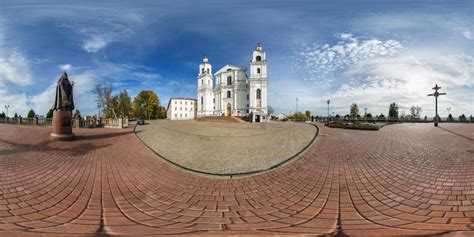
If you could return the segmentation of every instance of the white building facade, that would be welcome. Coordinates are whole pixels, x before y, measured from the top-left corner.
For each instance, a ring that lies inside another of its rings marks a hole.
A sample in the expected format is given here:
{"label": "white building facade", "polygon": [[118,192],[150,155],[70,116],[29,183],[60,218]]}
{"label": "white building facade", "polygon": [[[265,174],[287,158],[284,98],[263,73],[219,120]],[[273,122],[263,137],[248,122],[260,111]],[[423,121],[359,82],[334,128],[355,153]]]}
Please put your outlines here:
{"label": "white building facade", "polygon": [[167,109],[167,119],[172,120],[191,120],[196,118],[196,100],[191,98],[171,98],[169,101]]}
{"label": "white building facade", "polygon": [[228,64],[212,75],[212,66],[206,56],[199,67],[197,98],[197,117],[214,116],[247,116],[252,122],[263,122],[268,121],[267,99],[268,81],[266,56],[260,44],[258,44],[252,54],[252,58],[250,62],[250,69],[249,76],[247,76],[247,69],[239,66]]}

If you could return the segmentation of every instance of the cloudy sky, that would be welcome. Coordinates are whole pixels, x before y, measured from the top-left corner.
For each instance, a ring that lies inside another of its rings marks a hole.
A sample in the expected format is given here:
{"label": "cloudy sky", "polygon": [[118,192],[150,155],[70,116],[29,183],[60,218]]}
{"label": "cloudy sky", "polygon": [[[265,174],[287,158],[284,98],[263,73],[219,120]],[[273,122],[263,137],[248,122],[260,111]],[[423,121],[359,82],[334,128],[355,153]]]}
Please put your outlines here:
{"label": "cloudy sky", "polygon": [[448,95],[439,98],[440,115],[445,117],[449,106],[454,116],[474,114],[474,50],[473,1],[319,1],[150,1],[42,1],[2,0],[0,4],[0,111],[9,103],[11,113],[25,114],[32,107],[38,114],[45,114],[52,104],[55,84],[62,71],[66,70],[74,82],[76,106],[83,114],[95,114],[97,110],[94,95],[90,92],[96,82],[113,82],[115,92],[125,89],[134,97],[142,89],[153,89],[165,106],[169,97],[195,97],[198,66],[204,54],[208,55],[211,64],[217,69],[227,64],[236,64],[248,67],[251,52],[257,42],[262,42],[269,64],[269,104],[278,112],[295,112],[297,96],[300,110],[309,110],[317,114],[327,114],[326,100],[331,99],[331,112],[347,115],[351,103],[356,102],[362,110],[368,107],[368,112],[387,114],[390,101],[398,103],[402,112],[409,113],[409,106],[419,104],[423,109],[423,114],[432,115],[434,110],[434,98],[426,96],[437,82]]}

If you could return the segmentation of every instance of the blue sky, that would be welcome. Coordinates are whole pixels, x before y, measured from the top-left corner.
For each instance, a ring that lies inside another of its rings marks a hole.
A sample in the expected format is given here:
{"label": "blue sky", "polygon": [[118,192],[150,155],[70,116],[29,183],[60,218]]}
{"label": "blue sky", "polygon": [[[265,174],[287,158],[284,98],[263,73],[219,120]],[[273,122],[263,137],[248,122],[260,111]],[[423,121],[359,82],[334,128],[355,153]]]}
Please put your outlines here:
{"label": "blue sky", "polygon": [[215,71],[226,64],[235,64],[247,67],[256,42],[262,42],[269,64],[269,104],[278,112],[295,112],[295,98],[299,97],[299,110],[309,110],[317,114],[326,114],[326,100],[331,98],[331,111],[347,115],[351,103],[356,102],[362,110],[368,107],[368,112],[387,114],[389,102],[398,102],[401,112],[409,113],[409,106],[417,104],[423,107],[423,114],[430,116],[434,113],[434,98],[426,96],[437,82],[448,94],[440,99],[440,114],[446,117],[448,106],[455,117],[461,113],[474,114],[473,98],[474,70],[474,3],[470,1],[225,1],[20,1],[4,1],[0,2],[0,112],[5,104],[10,104],[10,113],[25,114],[32,107],[38,114],[45,114],[52,104],[55,84],[62,71],[66,70],[74,82],[76,106],[84,114],[95,114],[97,110],[94,95],[90,92],[96,82],[112,82],[116,92],[126,88],[133,97],[143,88],[156,91],[165,107],[169,97],[196,97],[196,77],[203,55],[207,54]]}

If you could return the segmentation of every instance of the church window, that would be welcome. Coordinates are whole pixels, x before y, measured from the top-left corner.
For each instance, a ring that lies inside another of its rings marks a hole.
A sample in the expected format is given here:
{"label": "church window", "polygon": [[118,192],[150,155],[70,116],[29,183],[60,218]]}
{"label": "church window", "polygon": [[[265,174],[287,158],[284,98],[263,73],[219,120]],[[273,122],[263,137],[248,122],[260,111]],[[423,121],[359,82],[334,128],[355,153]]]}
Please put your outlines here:
{"label": "church window", "polygon": [[231,85],[232,83],[232,77],[230,76],[228,77],[227,78],[227,85]]}
{"label": "church window", "polygon": [[257,73],[260,74],[261,73],[261,69],[259,68],[257,68]]}
{"label": "church window", "polygon": [[231,91],[227,91],[227,98],[231,98]]}
{"label": "church window", "polygon": [[204,84],[202,79],[201,81],[201,85],[203,85]]}
{"label": "church window", "polygon": [[261,99],[261,90],[259,89],[257,89],[256,94],[257,94],[256,97],[257,99]]}
{"label": "church window", "polygon": [[205,70],[204,72],[204,68],[202,68],[202,74],[204,74]]}
{"label": "church window", "polygon": [[247,104],[247,109],[249,106],[249,104]]}
{"label": "church window", "polygon": [[247,94],[247,100],[249,100],[249,94]]}
{"label": "church window", "polygon": [[210,72],[209,67],[207,70],[208,75]]}
{"label": "church window", "polygon": [[201,97],[201,105],[203,105],[203,97]]}
{"label": "church window", "polygon": [[215,98],[213,98],[213,103],[215,103]]}
{"label": "church window", "polygon": [[256,61],[261,61],[261,56],[256,56]]}

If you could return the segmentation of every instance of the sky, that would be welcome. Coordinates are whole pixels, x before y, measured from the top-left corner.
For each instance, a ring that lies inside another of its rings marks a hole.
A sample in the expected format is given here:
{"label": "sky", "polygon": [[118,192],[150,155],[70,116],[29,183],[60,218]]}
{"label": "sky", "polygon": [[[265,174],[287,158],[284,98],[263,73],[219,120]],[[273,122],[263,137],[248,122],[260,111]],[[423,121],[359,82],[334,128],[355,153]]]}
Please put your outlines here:
{"label": "sky", "polygon": [[56,83],[63,71],[67,71],[74,84],[74,97],[76,106],[84,116],[98,113],[92,89],[96,83],[112,83],[115,94],[126,89],[133,98],[142,90],[148,89],[157,92],[162,105],[166,106],[170,97],[196,97],[197,73],[203,56],[207,55],[215,71],[228,63],[249,67],[250,56],[257,42],[261,42],[267,56],[269,80],[268,102],[276,112],[290,113],[296,111],[296,97],[298,97],[298,111],[310,110],[313,114],[327,115],[327,99],[330,99],[330,113],[348,115],[351,103],[357,103],[362,114],[364,109],[373,114],[388,113],[389,104],[396,101],[402,114],[408,114],[412,105],[422,106],[422,115],[434,116],[434,98],[426,95],[433,92],[431,88],[437,83],[447,95],[439,97],[439,115],[446,117],[449,109],[453,116],[474,114],[473,94],[474,76],[474,1],[267,1],[184,1],[180,0],[160,1],[44,1],[2,0],[0,4],[0,113],[8,103],[10,116],[15,112],[23,116],[32,108],[39,114],[46,114],[53,103]]}

